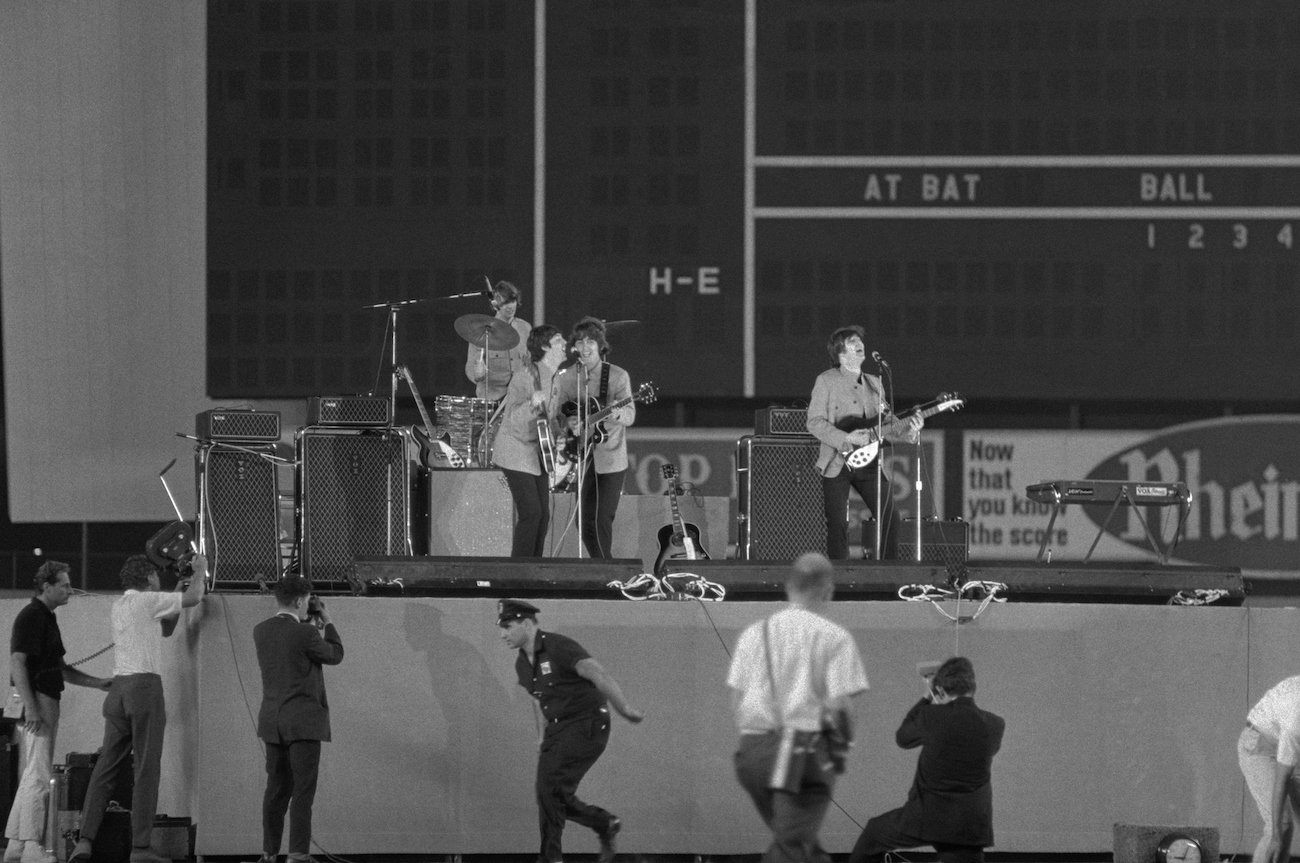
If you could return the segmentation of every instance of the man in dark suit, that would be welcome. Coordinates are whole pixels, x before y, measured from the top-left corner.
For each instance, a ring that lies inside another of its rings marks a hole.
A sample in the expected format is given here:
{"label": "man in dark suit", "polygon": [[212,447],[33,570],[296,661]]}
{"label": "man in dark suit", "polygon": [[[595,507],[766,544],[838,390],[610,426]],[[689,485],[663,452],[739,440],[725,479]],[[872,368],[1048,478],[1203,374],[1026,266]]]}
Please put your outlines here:
{"label": "man in dark suit", "polygon": [[[310,863],[312,807],[316,790],[321,742],[331,740],[328,704],[324,685],[323,665],[338,665],[343,659],[343,644],[322,603],[311,595],[309,582],[299,576],[287,576],[274,585],[278,608],[275,616],[258,624],[253,633],[262,678],[263,696],[258,718],[258,735],[265,744],[267,781],[263,802],[263,851],[260,863],[274,863],[281,845],[286,809],[290,817],[289,861]],[[306,603],[307,622],[299,617]]]}
{"label": "man in dark suit", "polygon": [[901,748],[921,747],[914,781],[904,806],[870,819],[850,855],[850,863],[880,863],[888,851],[925,845],[933,846],[941,863],[983,863],[983,848],[993,844],[991,772],[991,760],[1000,748],[1005,727],[1004,719],[977,707],[974,702],[975,678],[972,663],[962,656],[947,659],[927,681],[928,693],[908,712],[895,737]]}

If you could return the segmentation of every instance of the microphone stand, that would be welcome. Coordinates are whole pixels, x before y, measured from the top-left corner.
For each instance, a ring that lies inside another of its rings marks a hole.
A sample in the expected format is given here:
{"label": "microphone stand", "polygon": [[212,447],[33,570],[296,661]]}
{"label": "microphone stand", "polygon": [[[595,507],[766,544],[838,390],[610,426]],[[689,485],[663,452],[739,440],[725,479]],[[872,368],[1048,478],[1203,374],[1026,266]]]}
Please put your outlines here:
{"label": "microphone stand", "polygon": [[579,445],[577,450],[578,464],[577,507],[578,528],[577,557],[583,559],[585,549],[584,492],[587,467],[588,439],[586,424],[589,415],[587,369],[579,357],[572,367],[577,375],[577,412],[579,431]]}
{"label": "microphone stand", "polygon": [[875,560],[878,562],[883,560],[882,534],[883,530],[883,481],[882,476],[884,461],[884,451],[883,418],[886,405],[890,403],[885,384],[888,366],[880,362],[881,379],[882,383],[881,404],[876,416],[876,439],[879,447],[876,468],[875,511]]}

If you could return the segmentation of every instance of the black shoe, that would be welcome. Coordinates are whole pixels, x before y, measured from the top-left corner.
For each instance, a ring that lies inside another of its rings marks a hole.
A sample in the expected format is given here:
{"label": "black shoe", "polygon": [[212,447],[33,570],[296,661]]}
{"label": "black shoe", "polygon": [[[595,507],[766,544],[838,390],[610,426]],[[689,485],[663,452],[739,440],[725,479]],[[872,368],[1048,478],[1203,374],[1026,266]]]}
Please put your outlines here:
{"label": "black shoe", "polygon": [[621,819],[612,815],[604,831],[599,834],[600,850],[597,857],[597,863],[612,863],[616,855],[616,836],[621,829]]}
{"label": "black shoe", "polygon": [[92,845],[91,840],[83,837],[78,839],[73,851],[69,858],[68,863],[88,863],[92,854]]}

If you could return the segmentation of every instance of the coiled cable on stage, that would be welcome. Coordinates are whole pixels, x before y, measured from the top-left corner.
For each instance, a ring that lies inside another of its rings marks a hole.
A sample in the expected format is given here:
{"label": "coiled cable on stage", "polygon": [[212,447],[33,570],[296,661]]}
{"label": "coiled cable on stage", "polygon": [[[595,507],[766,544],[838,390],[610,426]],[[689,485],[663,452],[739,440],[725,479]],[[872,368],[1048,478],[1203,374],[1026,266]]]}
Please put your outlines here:
{"label": "coiled cable on stage", "polygon": [[[1006,597],[1002,595],[1008,587],[1003,583],[987,581],[972,580],[963,583],[956,590],[930,585],[913,584],[901,586],[898,590],[899,598],[910,602],[928,601],[943,615],[956,623],[965,623],[976,619],[992,602],[1007,602]],[[954,600],[959,603],[964,600],[971,601],[980,601],[974,613],[953,615],[941,606],[940,602]]]}
{"label": "coiled cable on stage", "polygon": [[1171,597],[1168,604],[1172,605],[1193,606],[1199,606],[1208,605],[1229,596],[1229,591],[1220,589],[1186,589],[1178,592]]}
{"label": "coiled cable on stage", "polygon": [[649,573],[643,573],[626,581],[611,581],[606,586],[620,591],[625,598],[635,601],[650,600],[683,600],[722,601],[725,597],[725,586],[709,581],[697,574],[681,572],[667,574],[661,578]]}

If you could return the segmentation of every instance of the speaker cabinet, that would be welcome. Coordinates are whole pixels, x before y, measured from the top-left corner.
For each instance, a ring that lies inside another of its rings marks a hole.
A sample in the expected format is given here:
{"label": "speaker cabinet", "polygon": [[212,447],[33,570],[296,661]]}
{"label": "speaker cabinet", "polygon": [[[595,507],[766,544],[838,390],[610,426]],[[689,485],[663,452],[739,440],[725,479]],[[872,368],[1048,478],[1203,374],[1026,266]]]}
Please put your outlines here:
{"label": "speaker cabinet", "polygon": [[736,461],[738,476],[738,558],[748,560],[790,560],[807,551],[826,551],[827,544],[821,479],[815,466],[820,443],[814,438],[763,436],[745,436],[737,442]]}
{"label": "speaker cabinet", "polygon": [[326,582],[348,587],[354,583],[354,560],[359,557],[411,555],[409,469],[404,432],[396,430],[303,429],[297,440],[299,460],[298,491],[300,505],[299,538],[302,574],[318,586]]}
{"label": "speaker cabinet", "polygon": [[511,554],[514,519],[513,501],[502,471],[498,469],[458,469],[454,470],[429,470],[427,481],[428,527],[428,554],[435,556],[507,557]]}
{"label": "speaker cabinet", "polygon": [[196,465],[204,547],[208,554],[213,584],[218,587],[248,587],[262,581],[273,582],[278,579],[282,567],[279,528],[277,464],[264,456],[275,455],[274,447],[253,445],[236,449],[218,443],[201,447],[196,455]]}
{"label": "speaker cabinet", "polygon": [[[946,520],[924,519],[921,523],[921,562],[944,564],[947,569],[950,582],[955,583],[964,580],[969,554],[969,523],[961,519]],[[905,561],[916,561],[917,522],[915,518],[902,519],[902,532],[898,540],[898,558]]]}

